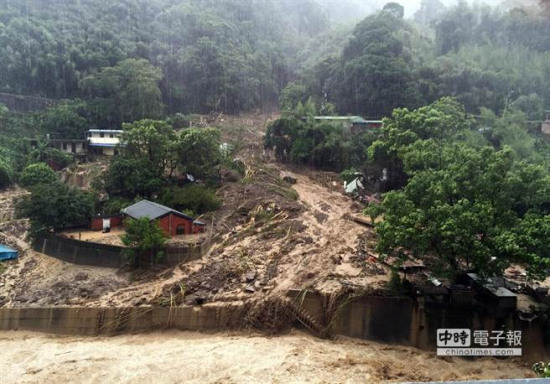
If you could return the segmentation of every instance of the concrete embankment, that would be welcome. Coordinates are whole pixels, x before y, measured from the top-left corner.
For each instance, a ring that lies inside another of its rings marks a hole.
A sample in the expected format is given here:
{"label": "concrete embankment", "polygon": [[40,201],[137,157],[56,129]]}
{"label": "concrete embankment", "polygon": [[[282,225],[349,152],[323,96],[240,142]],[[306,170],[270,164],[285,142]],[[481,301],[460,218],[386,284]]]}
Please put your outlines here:
{"label": "concrete embankment", "polygon": [[[499,317],[470,308],[425,307],[412,298],[368,296],[342,302],[337,306],[327,311],[326,302],[321,295],[309,293],[291,298],[292,302],[315,323],[315,329],[330,328],[329,334],[415,347],[431,351],[436,350],[436,332],[438,328],[462,328],[490,330],[522,330],[523,358],[528,361],[546,360],[549,355],[545,335],[547,331],[546,323],[538,319],[531,322],[522,321],[513,313]],[[94,335],[107,335],[165,329],[173,329],[199,331],[241,329],[247,326],[246,320],[251,304],[211,304],[202,306],[103,308],[62,307],[44,308],[0,308],[0,330],[28,330],[61,334]],[[296,316],[295,321],[290,321],[288,327],[302,325]]]}

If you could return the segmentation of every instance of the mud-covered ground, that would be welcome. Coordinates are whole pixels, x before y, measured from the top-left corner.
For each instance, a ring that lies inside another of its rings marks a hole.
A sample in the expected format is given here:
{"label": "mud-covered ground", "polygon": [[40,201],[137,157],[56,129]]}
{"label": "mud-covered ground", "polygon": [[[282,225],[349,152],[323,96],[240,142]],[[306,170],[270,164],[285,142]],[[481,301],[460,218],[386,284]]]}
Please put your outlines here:
{"label": "mud-covered ground", "polygon": [[[210,124],[221,127],[223,137],[235,150],[234,157],[244,167],[244,175],[238,176],[231,170],[222,171],[223,182],[217,193],[223,203],[218,211],[200,218],[209,224],[208,235],[213,245],[209,253],[200,260],[168,268],[158,266],[147,271],[116,270],[72,265],[33,251],[22,252],[20,260],[8,264],[7,271],[0,276],[0,305],[11,306],[73,305],[106,306],[194,304],[212,301],[237,301],[284,294],[288,289],[314,288],[324,291],[337,291],[343,287],[376,288],[382,287],[389,277],[388,270],[383,264],[368,262],[368,255],[374,248],[371,230],[348,219],[350,213],[359,211],[361,207],[350,198],[342,194],[341,182],[337,174],[277,163],[271,154],[263,150],[263,136],[268,116],[259,115],[243,117],[212,116]],[[18,221],[0,223],[0,230],[13,241],[23,241],[25,233]],[[78,172],[78,183],[65,174],[66,181],[84,188],[89,185],[91,172]],[[280,179],[280,171],[291,171],[297,179],[294,185]],[[109,234],[93,233],[94,236],[105,236],[105,242],[115,242],[116,233]],[[95,169],[92,163],[86,168]],[[9,201],[9,192],[4,198]]]}
{"label": "mud-covered ground", "polygon": [[494,379],[534,377],[528,366],[518,360],[487,358],[468,360],[460,358],[438,358],[434,354],[406,347],[385,345],[342,338],[334,341],[320,340],[298,332],[270,338],[254,334],[232,333],[203,334],[188,332],[173,332],[105,337],[67,337],[17,332],[0,332],[0,347],[2,354],[0,365],[3,383],[95,383],[99,382],[120,383],[368,383],[415,381]]}

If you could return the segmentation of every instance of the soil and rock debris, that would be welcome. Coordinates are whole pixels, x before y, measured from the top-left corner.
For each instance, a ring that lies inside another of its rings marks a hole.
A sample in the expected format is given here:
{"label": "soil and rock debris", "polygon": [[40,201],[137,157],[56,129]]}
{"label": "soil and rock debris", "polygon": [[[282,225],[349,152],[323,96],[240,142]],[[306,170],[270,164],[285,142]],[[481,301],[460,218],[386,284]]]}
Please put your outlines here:
{"label": "soil and rock debris", "polygon": [[[380,264],[375,265],[366,257],[374,247],[371,230],[348,219],[348,215],[361,209],[352,199],[342,193],[338,174],[279,164],[263,148],[263,135],[268,116],[229,117],[221,115],[206,117],[208,124],[221,127],[223,140],[235,148],[235,160],[244,168],[244,177],[236,178],[233,171],[217,192],[223,203],[221,209],[200,219],[209,223],[212,246],[208,254],[199,260],[169,268],[158,266],[148,271],[134,271],[78,266],[63,262],[31,250],[24,252],[19,260],[11,264],[0,278],[0,303],[7,306],[75,305],[104,306],[200,304],[207,302],[240,301],[284,294],[288,289],[314,288],[328,293],[349,286],[380,288],[389,277],[387,268]],[[25,236],[24,228],[7,229],[13,221],[2,224],[8,237],[23,241]],[[81,188],[89,184],[89,180],[85,177],[77,183]],[[17,197],[25,191],[18,191]]]}
{"label": "soil and rock debris", "polygon": [[[200,218],[208,223],[211,249],[202,259],[168,268],[158,265],[146,270],[111,269],[70,264],[32,250],[26,240],[28,221],[14,219],[14,203],[27,192],[18,188],[1,194],[0,241],[19,250],[20,259],[2,264],[0,271],[0,307],[33,307],[62,305],[101,306],[198,305],[208,302],[245,302],[253,306],[246,320],[251,329],[259,321],[262,329],[269,326],[264,318],[271,317],[273,331],[279,325],[272,311],[289,289],[315,289],[328,294],[351,290],[375,290],[384,287],[389,278],[389,268],[373,258],[376,241],[372,230],[349,219],[349,215],[360,211],[362,207],[342,193],[341,182],[336,174],[276,163],[262,145],[264,129],[268,116],[243,117],[210,116],[208,123],[222,127],[223,139],[237,149],[235,161],[243,167],[244,177],[237,177],[234,169],[222,172],[223,186],[217,191],[223,203],[220,210]],[[173,332],[103,338],[56,337],[18,332],[0,332],[1,363],[4,382],[80,381],[157,382],[284,382],[293,381],[344,382],[368,382],[528,377],[532,372],[518,361],[487,359],[472,361],[436,358],[434,354],[407,348],[339,338],[335,341],[320,340],[292,331],[290,335],[268,338],[245,334],[204,334]],[[66,181],[85,189],[93,173],[78,168],[75,177],[66,174]]]}
{"label": "soil and rock debris", "polygon": [[391,346],[370,342],[341,338],[329,341],[318,339],[296,331],[269,339],[262,335],[238,333],[220,333],[212,335],[189,332],[172,332],[117,336],[108,338],[66,337],[20,332],[0,332],[0,348],[2,352],[0,363],[3,383],[75,382],[84,383],[108,382],[127,383],[144,382],[167,383],[181,382],[200,383],[279,383],[302,382],[339,383],[370,383],[411,381],[496,379],[534,377],[529,368],[518,360],[486,358],[473,361],[460,358],[437,358],[433,354],[406,347]]}

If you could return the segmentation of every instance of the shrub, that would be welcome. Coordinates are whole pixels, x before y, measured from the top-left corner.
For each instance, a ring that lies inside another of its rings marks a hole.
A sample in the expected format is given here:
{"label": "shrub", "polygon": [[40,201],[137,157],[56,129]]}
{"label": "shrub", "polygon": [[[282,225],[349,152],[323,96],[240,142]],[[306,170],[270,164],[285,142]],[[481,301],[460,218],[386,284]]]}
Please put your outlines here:
{"label": "shrub", "polygon": [[179,211],[190,210],[199,214],[219,209],[221,205],[221,202],[212,190],[200,185],[192,185],[181,188],[176,187],[166,188],[163,192],[162,199],[162,203]]}
{"label": "shrub", "polygon": [[102,211],[104,215],[112,215],[120,213],[123,208],[125,208],[134,203],[132,200],[124,198],[118,197],[114,197],[116,198],[111,198],[107,201],[104,203]]}
{"label": "shrub", "polygon": [[129,252],[125,252],[129,256],[136,257],[134,265],[137,267],[143,267],[160,261],[164,253],[163,249],[166,243],[167,237],[156,221],[151,221],[146,217],[138,219],[131,219],[126,222],[126,232],[121,236],[121,240],[126,247],[129,247]]}
{"label": "shrub", "polygon": [[54,182],[49,184],[38,184],[30,188],[31,194],[20,201],[17,207],[17,212],[20,217],[26,217],[30,218],[31,228],[28,235],[32,238],[39,230],[53,229],[56,230],[64,228],[68,226],[83,225],[87,224],[90,217],[93,211],[93,195],[87,192],[72,188],[58,182]]}
{"label": "shrub", "polygon": [[43,163],[35,163],[27,166],[23,171],[20,178],[20,183],[25,187],[31,187],[40,184],[49,184],[57,181],[58,177],[54,170],[51,169],[47,164]]}

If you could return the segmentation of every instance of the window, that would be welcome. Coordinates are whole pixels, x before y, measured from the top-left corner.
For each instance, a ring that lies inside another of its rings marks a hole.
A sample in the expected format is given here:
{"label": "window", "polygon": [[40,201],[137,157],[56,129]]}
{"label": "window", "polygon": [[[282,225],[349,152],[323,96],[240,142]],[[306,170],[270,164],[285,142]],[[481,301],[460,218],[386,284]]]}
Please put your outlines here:
{"label": "window", "polygon": [[178,225],[176,229],[176,234],[179,235],[184,235],[185,233],[185,226],[183,225]]}
{"label": "window", "polygon": [[62,147],[63,145],[63,150],[67,150],[67,143],[63,143],[63,144]]}
{"label": "window", "polygon": [[111,138],[114,138],[114,135],[112,133],[108,136]]}
{"label": "window", "polygon": [[104,138],[104,134],[102,131],[100,134],[100,138]]}

